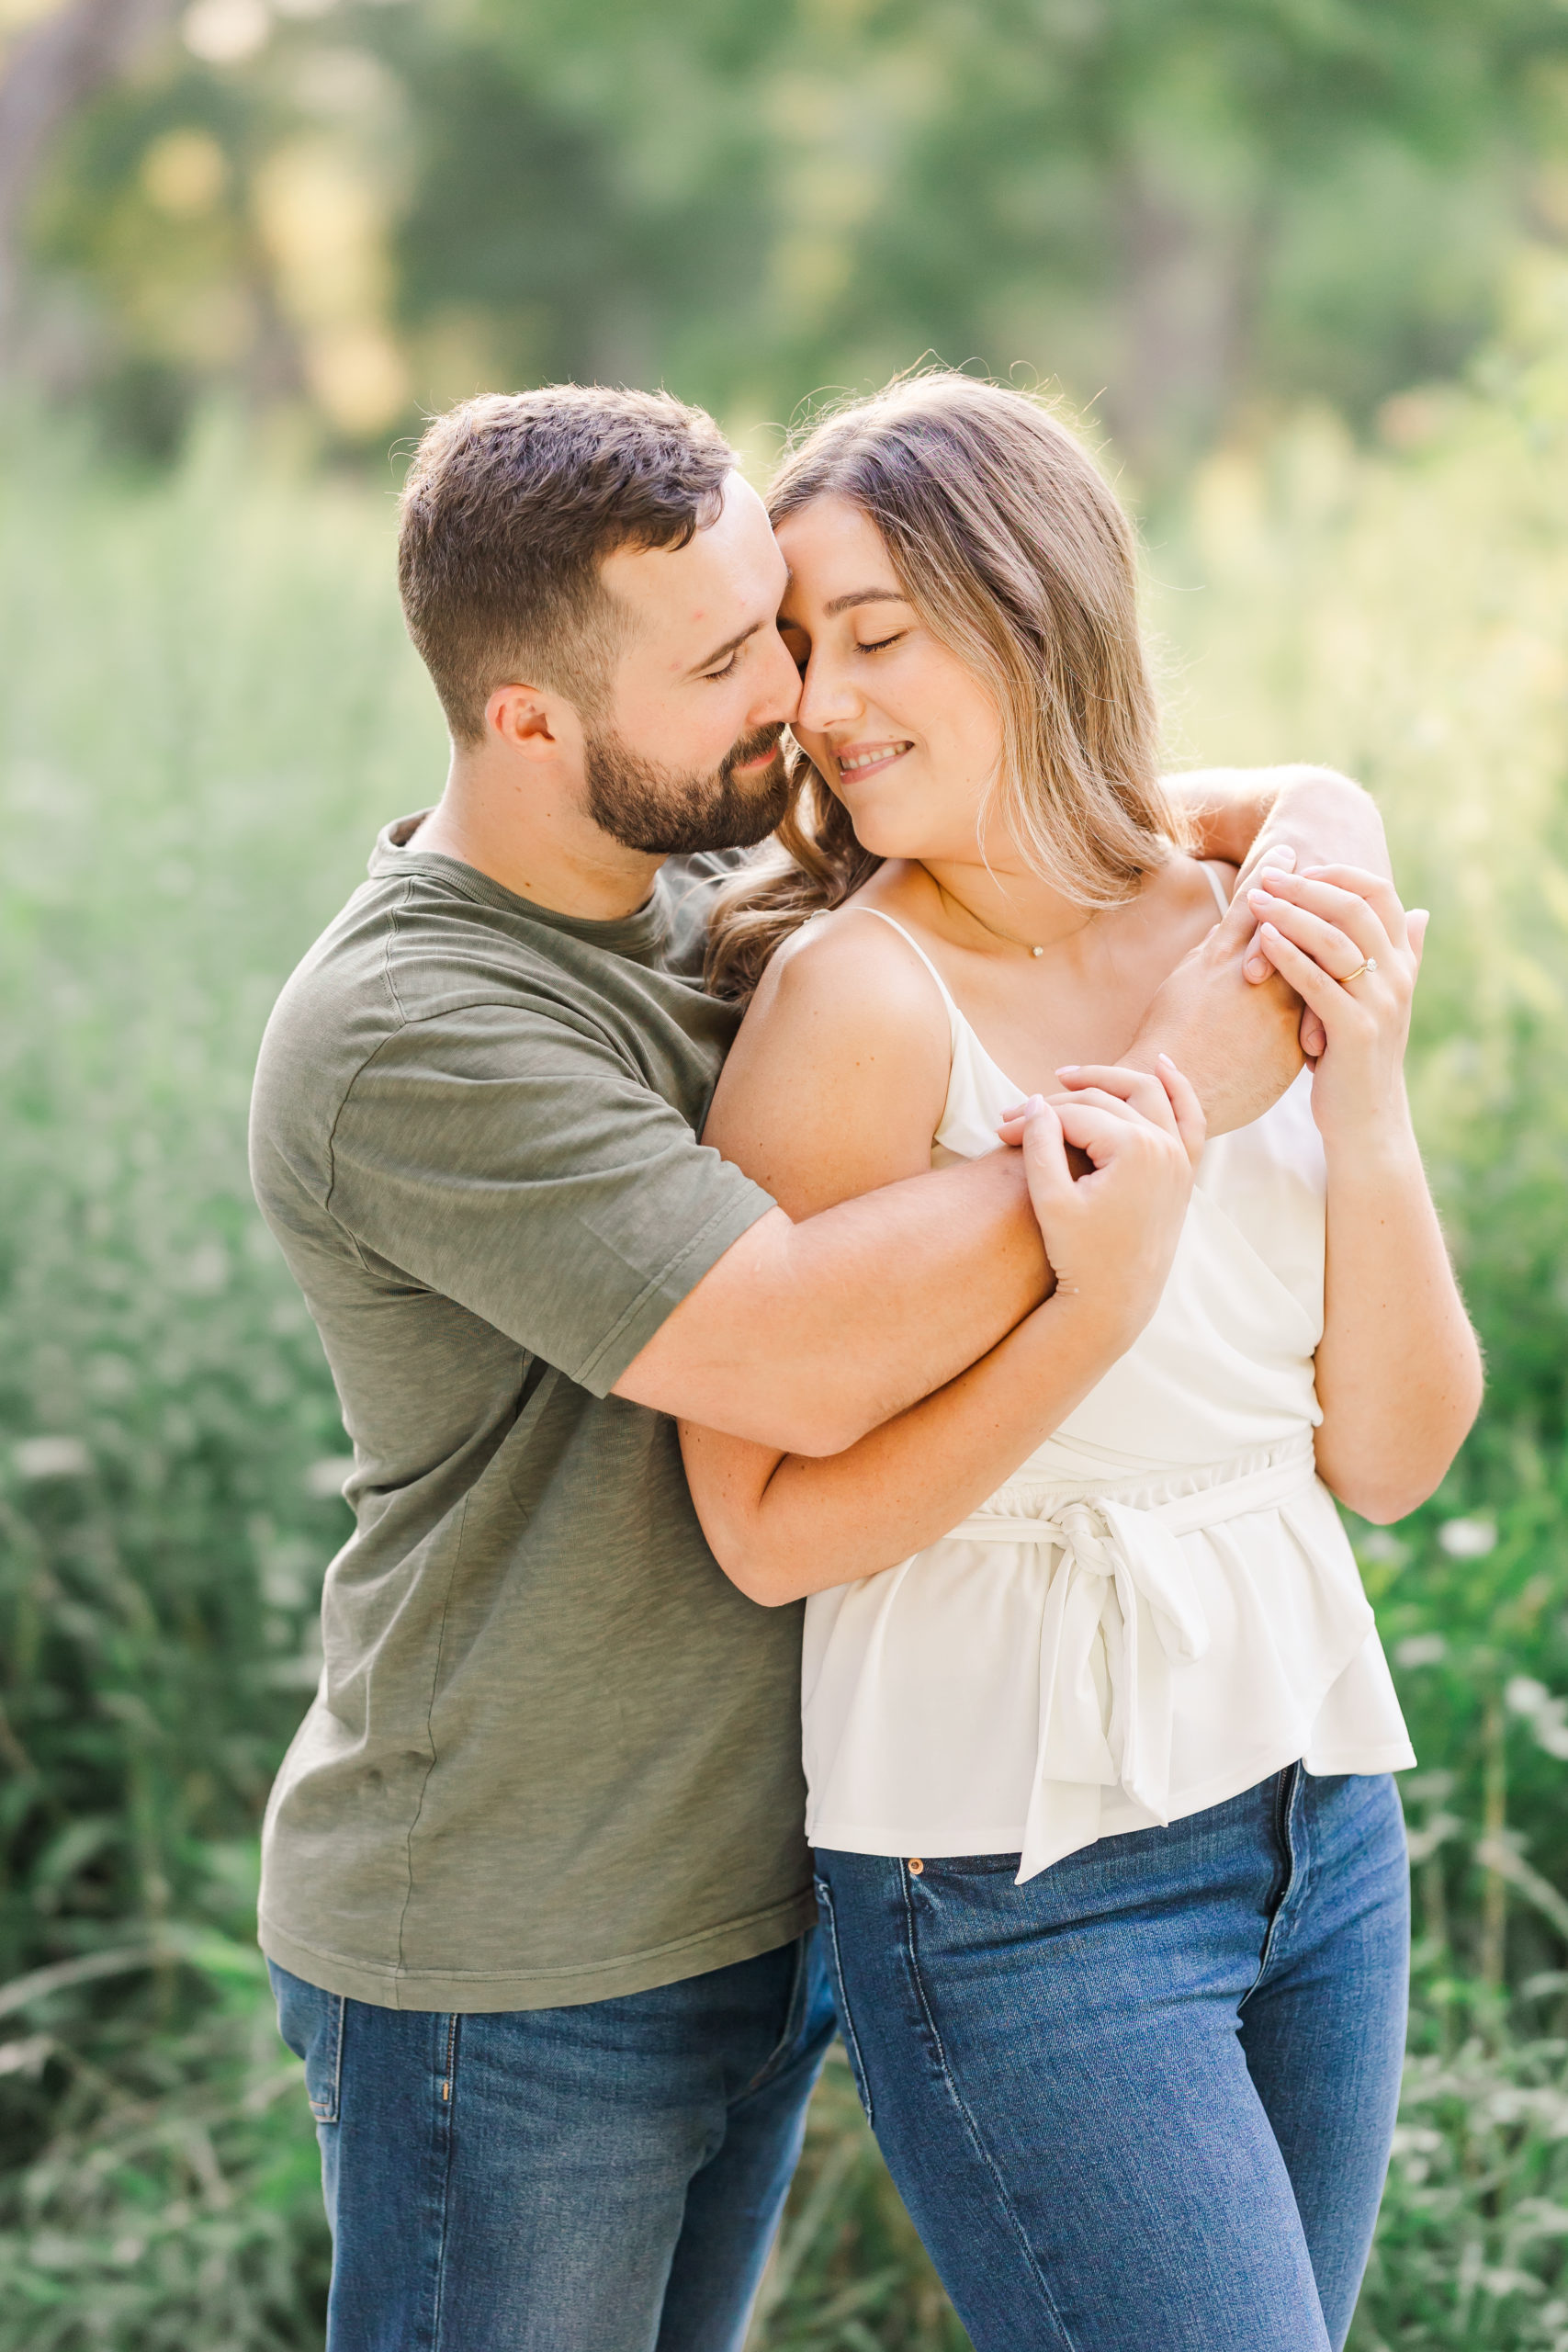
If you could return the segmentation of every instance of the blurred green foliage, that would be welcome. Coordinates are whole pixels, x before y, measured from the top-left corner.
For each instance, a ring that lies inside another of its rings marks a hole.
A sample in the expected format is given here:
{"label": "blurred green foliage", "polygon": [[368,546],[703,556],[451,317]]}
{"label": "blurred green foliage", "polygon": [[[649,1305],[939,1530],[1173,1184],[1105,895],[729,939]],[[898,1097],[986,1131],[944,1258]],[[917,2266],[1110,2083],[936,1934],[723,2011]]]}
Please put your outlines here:
{"label": "blurred green foliage", "polygon": [[[654,10],[626,0],[194,0],[133,75],[79,116],[35,194],[26,368],[36,379],[87,394],[129,444],[167,453],[203,392],[223,382],[343,448],[384,447],[389,433],[475,389],[568,376],[675,384],[742,432],[824,384],[876,382],[922,352],[1060,380],[1080,401],[1100,395],[1123,453],[1154,480],[1247,411],[1315,392],[1360,420],[1409,381],[1450,371],[1492,328],[1500,260],[1519,234],[1568,237],[1568,18],[1552,0],[1377,0],[1355,6],[1249,0],[681,0]],[[2,25],[35,0],[0,0]]]}
{"label": "blurred green foliage", "polygon": [[[314,1616],[323,1564],[344,1534],[343,1434],[313,1329],[248,1200],[243,1135],[250,1066],[277,982],[355,881],[378,816],[428,791],[445,741],[389,595],[390,503],[262,475],[221,428],[197,442],[176,481],[136,490],[95,477],[73,439],[22,419],[0,486],[0,752],[7,853],[0,880],[0,1978],[53,1967],[64,1979],[0,2023],[0,2346],[306,2345],[320,2316],[323,2233],[312,2145],[265,2011],[254,1937],[253,1841],[273,1767],[315,1678]],[[72,1968],[163,1953],[101,1980]]]}

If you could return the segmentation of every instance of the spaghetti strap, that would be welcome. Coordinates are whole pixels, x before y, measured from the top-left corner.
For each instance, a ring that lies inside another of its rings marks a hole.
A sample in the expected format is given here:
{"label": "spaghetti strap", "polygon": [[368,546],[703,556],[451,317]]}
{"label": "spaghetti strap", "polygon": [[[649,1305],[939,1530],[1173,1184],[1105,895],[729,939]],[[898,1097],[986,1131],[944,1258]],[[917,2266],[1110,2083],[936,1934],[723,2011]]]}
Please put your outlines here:
{"label": "spaghetti strap", "polygon": [[992,1059],[931,958],[901,922],[876,907],[865,906],[840,910],[871,914],[898,933],[929,972],[947,1010],[951,1058],[946,1101],[932,1146],[949,1158],[973,1158],[999,1148],[996,1126],[998,1114],[988,1108],[993,1094],[1006,1106],[1023,1101],[1028,1090],[1016,1085]]}
{"label": "spaghetti strap", "polygon": [[1213,894],[1220,917],[1223,919],[1229,910],[1230,902],[1214,863],[1204,860],[1199,862]]}
{"label": "spaghetti strap", "polygon": [[956,1034],[960,1025],[966,1029],[969,1025],[961,1012],[948,986],[932,960],[906,928],[889,914],[874,906],[862,906],[846,910],[850,912],[863,912],[885,922],[902,937],[929,972],[942,995]]}

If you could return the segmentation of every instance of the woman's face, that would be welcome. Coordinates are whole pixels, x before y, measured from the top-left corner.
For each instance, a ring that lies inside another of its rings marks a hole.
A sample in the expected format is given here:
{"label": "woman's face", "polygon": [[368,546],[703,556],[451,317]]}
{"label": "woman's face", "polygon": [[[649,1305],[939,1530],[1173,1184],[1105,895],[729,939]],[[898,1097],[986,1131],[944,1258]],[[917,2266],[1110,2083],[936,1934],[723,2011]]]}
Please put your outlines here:
{"label": "woman's face", "polygon": [[776,534],[791,572],[778,627],[802,673],[802,696],[793,732],[849,812],[862,845],[884,858],[974,860],[980,812],[1002,753],[998,715],[988,694],[922,623],[903,594],[879,531],[859,508],[837,496],[822,496],[781,522]]}

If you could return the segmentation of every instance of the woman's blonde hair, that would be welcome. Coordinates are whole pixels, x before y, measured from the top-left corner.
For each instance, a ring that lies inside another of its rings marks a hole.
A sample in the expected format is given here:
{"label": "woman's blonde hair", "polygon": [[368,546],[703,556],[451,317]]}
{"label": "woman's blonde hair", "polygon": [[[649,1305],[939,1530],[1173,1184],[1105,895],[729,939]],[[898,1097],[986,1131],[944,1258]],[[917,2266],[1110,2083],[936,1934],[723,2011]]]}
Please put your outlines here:
{"label": "woman's blonde hair", "polygon": [[[989,803],[1032,868],[1074,902],[1096,910],[1123,903],[1166,858],[1181,825],[1158,780],[1156,706],[1138,626],[1135,541],[1128,519],[1083,445],[1038,397],[942,370],[903,379],[820,420],[782,466],[768,500],[774,525],[822,495],[846,499],[878,527],[901,587],[922,621],[989,692],[1000,718],[1003,749]],[[709,931],[708,983],[723,995],[748,998],[776,945],[816,911],[841,904],[882,862],[858,843],[847,812],[798,746],[792,756],[792,804],[771,845],[722,895]]]}

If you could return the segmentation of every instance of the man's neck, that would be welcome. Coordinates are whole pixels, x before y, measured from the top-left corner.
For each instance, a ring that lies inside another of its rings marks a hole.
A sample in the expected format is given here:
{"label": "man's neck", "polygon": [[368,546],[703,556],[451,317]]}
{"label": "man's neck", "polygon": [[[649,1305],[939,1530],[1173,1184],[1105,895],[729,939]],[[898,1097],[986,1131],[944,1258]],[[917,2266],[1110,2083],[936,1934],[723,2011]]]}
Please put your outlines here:
{"label": "man's neck", "polygon": [[481,760],[468,761],[455,755],[442,799],[411,838],[408,847],[456,859],[536,905],[581,920],[613,922],[632,914],[648,902],[663,859],[617,843],[581,811],[566,785],[545,768],[530,768],[521,779]]}

